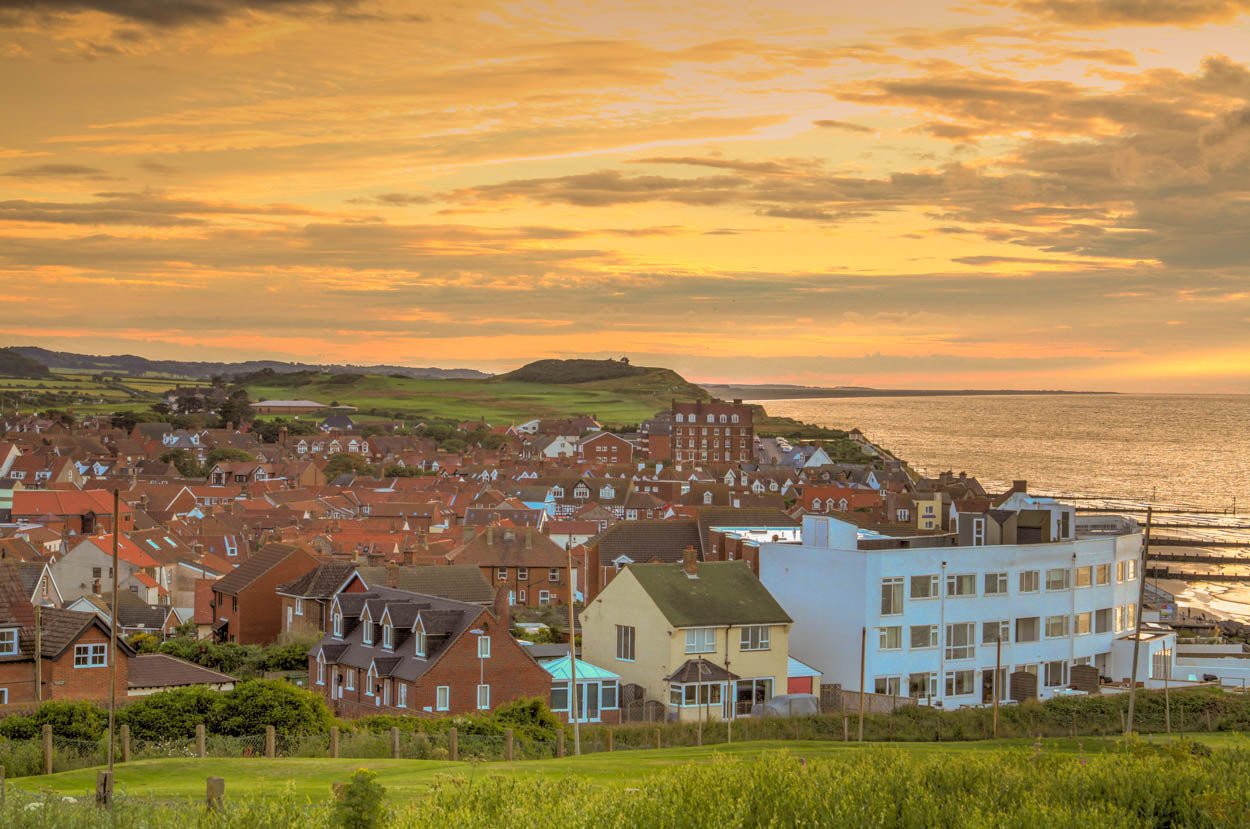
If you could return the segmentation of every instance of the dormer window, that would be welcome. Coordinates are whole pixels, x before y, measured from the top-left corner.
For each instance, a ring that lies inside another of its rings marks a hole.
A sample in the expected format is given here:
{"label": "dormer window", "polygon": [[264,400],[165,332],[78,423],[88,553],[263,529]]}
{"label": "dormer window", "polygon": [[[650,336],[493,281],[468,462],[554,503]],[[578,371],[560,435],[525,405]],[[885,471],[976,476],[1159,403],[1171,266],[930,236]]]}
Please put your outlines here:
{"label": "dormer window", "polygon": [[574,497],[580,499],[585,499],[589,497],[590,492],[588,488],[580,484],[574,491]]}
{"label": "dormer window", "polygon": [[557,486],[552,488],[552,493],[553,497],[558,498],[564,498],[564,492],[563,487]]}
{"label": "dormer window", "polygon": [[419,621],[418,627],[414,632],[414,652],[416,656],[424,658],[428,655],[427,648],[427,637],[425,632]]}
{"label": "dormer window", "polygon": [[343,613],[335,611],[332,616],[332,620],[333,636],[336,638],[342,638],[343,634]]}
{"label": "dormer window", "polygon": [[361,617],[362,633],[362,642],[367,645],[371,645],[374,643],[373,630],[373,626],[371,618],[366,608]]}
{"label": "dormer window", "polygon": [[608,485],[601,488],[600,493],[600,497],[606,499],[610,499],[614,497],[614,487]]}
{"label": "dormer window", "polygon": [[734,413],[731,417],[731,422],[735,424],[739,423],[739,415],[735,414]]}
{"label": "dormer window", "polygon": [[382,627],[382,644],[385,649],[393,649],[393,627],[388,624]]}
{"label": "dormer window", "polygon": [[0,630],[0,655],[14,655],[18,653],[18,631],[14,628]]}

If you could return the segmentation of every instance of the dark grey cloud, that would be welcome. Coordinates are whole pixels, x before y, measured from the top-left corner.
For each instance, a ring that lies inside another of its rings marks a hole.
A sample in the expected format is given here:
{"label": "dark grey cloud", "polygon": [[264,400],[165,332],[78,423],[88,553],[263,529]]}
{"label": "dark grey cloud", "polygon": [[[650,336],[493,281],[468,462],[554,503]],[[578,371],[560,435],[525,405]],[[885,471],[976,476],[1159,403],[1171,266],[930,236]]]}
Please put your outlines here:
{"label": "dark grey cloud", "polygon": [[722,204],[740,198],[741,193],[751,182],[743,176],[710,176],[688,179],[649,175],[627,176],[613,169],[597,172],[547,178],[514,180],[497,184],[461,189],[448,194],[449,198],[467,201],[490,201],[522,197],[545,203],[561,202],[581,206],[604,206],[651,201],[668,201],[697,206]]}
{"label": "dark grey cloud", "polygon": [[0,221],[12,221],[78,225],[122,225],[156,227],[204,225],[208,223],[204,217],[234,215],[316,215],[315,211],[288,205],[255,205],[219,203],[173,198],[154,192],[102,192],[94,194],[96,200],[81,202],[56,202],[29,200],[0,201]]}
{"label": "dark grey cloud", "polygon": [[1100,28],[1127,25],[1195,25],[1230,21],[1250,11],[1250,0],[1021,0],[1016,6],[1031,14],[1051,20],[1079,26]]}
{"label": "dark grey cloud", "polygon": [[176,166],[153,160],[143,160],[138,163],[138,166],[145,171],[161,175],[169,175],[181,172],[181,168]]}
{"label": "dark grey cloud", "polygon": [[850,122],[826,119],[821,119],[812,122],[816,126],[824,128],[841,130],[862,133],[871,133],[876,131],[871,128]]}
{"label": "dark grey cloud", "polygon": [[112,178],[102,169],[75,164],[53,163],[46,163],[13,169],[2,174],[6,176],[18,178],[85,178],[93,180],[108,180]]}
{"label": "dark grey cloud", "polygon": [[629,162],[639,164],[667,164],[697,166],[725,169],[748,173],[782,174],[791,172],[791,168],[785,164],[773,161],[761,162],[756,162],[710,157],[656,157],[637,159]]}
{"label": "dark grey cloud", "polygon": [[354,0],[0,0],[0,13],[8,12],[13,15],[31,15],[50,17],[88,11],[102,12],[134,23],[162,27],[174,27],[188,24],[220,22],[230,17],[253,11],[295,13],[314,8],[349,9],[357,4]]}
{"label": "dark grey cloud", "polygon": [[347,200],[351,204],[365,204],[398,207],[429,204],[434,200],[427,195],[396,192],[378,194],[374,196]]}

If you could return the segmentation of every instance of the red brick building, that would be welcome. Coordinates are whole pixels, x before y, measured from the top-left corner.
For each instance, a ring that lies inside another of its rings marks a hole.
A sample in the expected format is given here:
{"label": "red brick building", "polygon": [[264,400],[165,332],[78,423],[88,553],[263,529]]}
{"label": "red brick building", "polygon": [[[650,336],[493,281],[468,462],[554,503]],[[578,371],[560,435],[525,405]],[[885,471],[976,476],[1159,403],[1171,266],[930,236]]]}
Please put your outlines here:
{"label": "red brick building", "polygon": [[474,535],[446,556],[450,563],[459,565],[470,564],[478,567],[495,588],[504,587],[509,591],[510,604],[533,606],[569,603],[571,589],[567,553],[547,536],[530,528],[516,528],[489,526]]}
{"label": "red brick building", "polygon": [[[71,532],[82,535],[112,532],[113,497],[110,492],[103,490],[18,490],[13,493],[12,521],[39,523],[58,530],[66,526]],[[119,506],[119,521],[122,532],[128,532],[134,528],[132,509],[123,499]]]}
{"label": "red brick building", "polygon": [[408,713],[443,716],[490,710],[514,700],[537,697],[550,704],[551,677],[511,635],[506,605],[499,601],[494,611],[477,605],[383,587],[359,591],[363,584],[355,578],[336,596],[331,608],[331,630],[326,637],[309,651],[309,688],[325,696],[336,715],[351,717],[374,713]]}
{"label": "red brick building", "polygon": [[587,436],[577,443],[577,460],[592,463],[629,463],[633,461],[636,448],[633,444],[621,437],[609,432],[599,432]]}
{"label": "red brick building", "polygon": [[753,410],[739,400],[729,403],[715,399],[711,401],[672,402],[672,458],[677,462],[712,463],[717,464],[750,462],[754,456]]}
{"label": "red brick building", "polygon": [[220,641],[237,642],[241,644],[264,644],[274,641],[283,629],[282,604],[276,592],[279,585],[290,583],[318,565],[318,559],[302,549],[289,545],[273,543],[266,545],[237,567],[212,585],[213,631]]}

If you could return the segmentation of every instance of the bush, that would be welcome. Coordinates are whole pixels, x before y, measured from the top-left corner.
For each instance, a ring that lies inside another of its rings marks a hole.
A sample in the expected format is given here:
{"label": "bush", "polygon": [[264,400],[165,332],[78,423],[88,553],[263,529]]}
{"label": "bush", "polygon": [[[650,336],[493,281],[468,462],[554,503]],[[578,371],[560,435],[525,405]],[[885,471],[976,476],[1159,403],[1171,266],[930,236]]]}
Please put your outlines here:
{"label": "bush", "polygon": [[218,705],[214,707],[214,717],[210,730],[216,734],[231,736],[254,735],[265,731],[266,726],[272,725],[279,735],[298,735],[321,734],[327,732],[331,724],[331,716],[321,696],[283,681],[253,679],[241,683],[221,697]]}
{"label": "bush", "polygon": [[118,712],[118,723],[129,725],[133,738],[141,740],[158,741],[193,738],[197,725],[203,724],[210,730],[219,717],[217,710],[222,704],[224,694],[201,687],[189,687],[149,695],[134,702]]}
{"label": "bush", "polygon": [[38,733],[46,723],[52,725],[53,734],[58,737],[89,741],[99,740],[107,728],[107,713],[92,703],[81,701],[53,701],[43,703],[31,717],[34,726]]}
{"label": "bush", "polygon": [[385,788],[376,781],[376,773],[367,769],[359,769],[353,775],[349,782],[343,786],[333,812],[334,824],[345,829],[373,829],[382,825],[386,817]]}

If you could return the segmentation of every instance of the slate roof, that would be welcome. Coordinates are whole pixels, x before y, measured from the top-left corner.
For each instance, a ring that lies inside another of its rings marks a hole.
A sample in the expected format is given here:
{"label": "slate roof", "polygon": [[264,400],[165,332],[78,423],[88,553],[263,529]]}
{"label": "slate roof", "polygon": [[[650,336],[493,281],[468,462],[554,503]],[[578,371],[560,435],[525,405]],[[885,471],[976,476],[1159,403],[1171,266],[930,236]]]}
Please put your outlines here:
{"label": "slate roof", "polygon": [[277,543],[268,543],[237,567],[215,582],[213,590],[228,595],[236,595],[285,559],[290,555],[299,551],[299,547]]}
{"label": "slate roof", "polygon": [[567,567],[567,557],[565,551],[548,537],[529,528],[518,530],[489,527],[448,554],[448,558],[456,563],[486,566]]}
{"label": "slate roof", "polygon": [[234,677],[164,654],[141,654],[132,658],[128,664],[127,684],[129,688],[182,687],[196,685],[212,685],[236,682]]}
{"label": "slate roof", "polygon": [[648,562],[656,560],[667,562],[678,562],[682,560],[685,548],[692,545],[697,551],[702,549],[697,521],[689,519],[670,520],[647,520],[619,522],[588,542],[588,546],[598,544],[600,563],[612,562],[621,556],[626,556],[633,562]]}
{"label": "slate roof", "polygon": [[710,661],[697,659],[689,659],[671,674],[663,679],[670,682],[683,683],[731,681],[741,678],[722,667]]}
{"label": "slate roof", "polygon": [[[482,573],[480,568],[474,565],[412,565],[400,567],[393,572],[396,582],[393,588],[473,604],[488,605],[494,602],[494,588]],[[358,572],[367,586],[389,586],[387,567],[357,567]]]}
{"label": "slate roof", "polygon": [[793,621],[762,584],[744,561],[708,562],[696,564],[696,578],[688,576],[682,565],[658,564],[634,564],[626,568],[672,625],[679,628],[715,625],[774,624],[789,623]]}
{"label": "slate roof", "polygon": [[318,565],[295,581],[280,585],[275,589],[278,594],[311,599],[329,599],[357,568],[353,562],[329,562]]}

